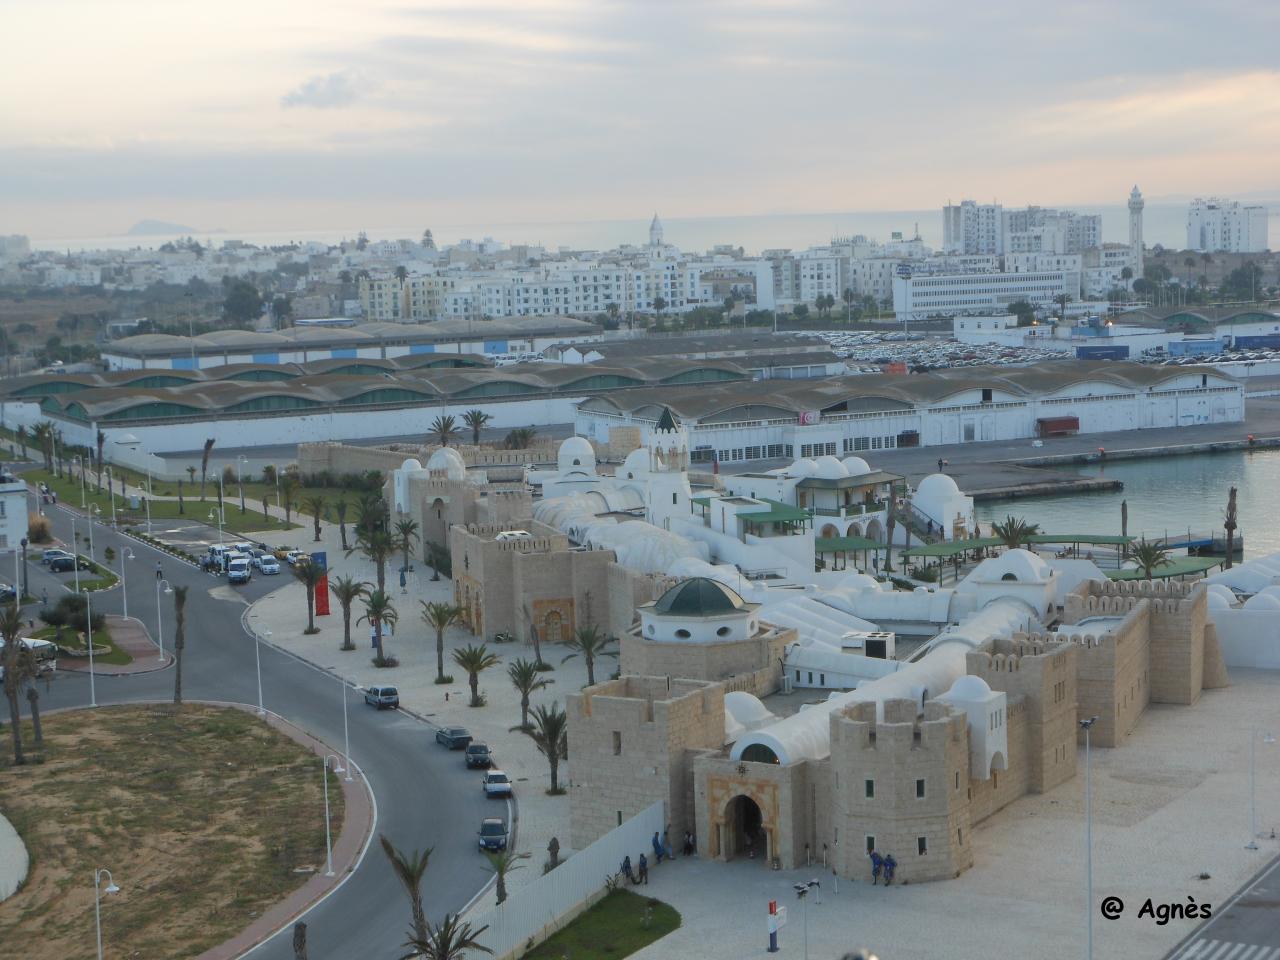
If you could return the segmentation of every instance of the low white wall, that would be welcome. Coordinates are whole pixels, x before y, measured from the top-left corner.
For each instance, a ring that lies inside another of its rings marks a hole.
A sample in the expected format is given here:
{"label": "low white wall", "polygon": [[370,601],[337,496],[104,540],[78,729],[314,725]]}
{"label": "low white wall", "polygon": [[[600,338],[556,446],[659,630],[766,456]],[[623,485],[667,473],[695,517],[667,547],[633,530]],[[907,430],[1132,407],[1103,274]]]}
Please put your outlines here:
{"label": "low white wall", "polygon": [[29,867],[29,856],[24,844],[14,828],[4,816],[0,814],[0,903],[13,895],[25,880]]}
{"label": "low white wall", "polygon": [[[506,902],[468,920],[474,928],[489,927],[478,939],[492,951],[494,960],[501,960],[522,950],[531,939],[537,944],[563,925],[562,921],[584,908],[604,887],[606,878],[617,873],[624,858],[630,855],[634,864],[642,853],[651,852],[650,841],[655,831],[661,833],[665,828],[665,805],[657,802],[571,857],[550,873],[511,892]],[[471,957],[487,956],[475,951]]]}
{"label": "low white wall", "polygon": [[1280,617],[1270,611],[1235,609],[1211,609],[1209,615],[1217,630],[1225,662],[1228,667],[1280,669]]}

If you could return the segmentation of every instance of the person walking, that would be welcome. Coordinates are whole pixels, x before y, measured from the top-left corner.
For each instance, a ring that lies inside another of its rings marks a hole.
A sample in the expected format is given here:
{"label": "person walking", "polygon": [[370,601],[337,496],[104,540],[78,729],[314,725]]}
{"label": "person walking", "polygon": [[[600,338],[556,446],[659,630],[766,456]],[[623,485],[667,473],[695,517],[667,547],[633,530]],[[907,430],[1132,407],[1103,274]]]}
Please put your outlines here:
{"label": "person walking", "polygon": [[887,854],[884,859],[883,864],[885,876],[885,883],[886,887],[892,883],[893,875],[896,868],[896,862],[891,853]]}
{"label": "person walking", "polygon": [[620,871],[624,877],[634,885],[637,882],[634,874],[630,856],[625,856],[621,866]]}
{"label": "person walking", "polygon": [[646,856],[642,853],[639,858],[638,869],[639,883],[648,885],[648,862]]}
{"label": "person walking", "polygon": [[155,568],[155,578],[157,581],[163,579],[162,567],[161,563],[158,561]]}
{"label": "person walking", "polygon": [[663,857],[663,846],[658,832],[655,831],[651,840],[651,844],[655,857],[655,865],[660,865]]}
{"label": "person walking", "polygon": [[684,836],[683,851],[682,849],[683,856],[687,858],[692,855],[693,849],[693,844],[691,832],[686,831]]}
{"label": "person walking", "polygon": [[663,834],[663,855],[668,860],[674,860],[674,855],[669,835],[670,831],[670,824]]}
{"label": "person walking", "polygon": [[873,885],[877,885],[884,861],[878,851],[873,849],[869,855],[871,861],[873,877]]}

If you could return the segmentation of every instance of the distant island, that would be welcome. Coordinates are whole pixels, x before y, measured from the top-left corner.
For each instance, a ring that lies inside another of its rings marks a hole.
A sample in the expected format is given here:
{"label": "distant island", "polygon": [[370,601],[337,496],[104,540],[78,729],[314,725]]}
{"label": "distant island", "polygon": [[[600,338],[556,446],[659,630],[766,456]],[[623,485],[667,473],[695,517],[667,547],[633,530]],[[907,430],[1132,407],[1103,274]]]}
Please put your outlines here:
{"label": "distant island", "polygon": [[130,236],[143,236],[177,234],[184,234],[189,235],[201,232],[191,227],[159,220],[146,219],[134,224],[126,233]]}

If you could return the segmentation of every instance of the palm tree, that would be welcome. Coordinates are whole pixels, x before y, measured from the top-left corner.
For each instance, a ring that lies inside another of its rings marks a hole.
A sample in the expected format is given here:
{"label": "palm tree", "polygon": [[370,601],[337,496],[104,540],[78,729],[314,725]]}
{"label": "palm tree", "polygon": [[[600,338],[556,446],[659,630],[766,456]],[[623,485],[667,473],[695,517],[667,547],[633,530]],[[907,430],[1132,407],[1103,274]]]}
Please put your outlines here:
{"label": "palm tree", "polygon": [[443,671],[444,657],[444,633],[447,628],[459,620],[462,614],[461,608],[449,603],[419,601],[422,608],[421,615],[423,622],[435,631],[437,652],[438,672],[436,684],[448,683]]}
{"label": "palm tree", "polygon": [[316,589],[325,576],[325,571],[316,564],[306,561],[300,561],[292,567],[293,574],[303,585],[305,589],[308,621],[304,634],[311,635],[320,632],[314,623],[314,613]]}
{"label": "palm tree", "polygon": [[194,465],[190,465],[185,469],[189,476],[189,482],[194,484],[197,471],[197,469]]}
{"label": "palm tree", "polygon": [[419,538],[419,524],[413,519],[406,517],[396,522],[394,539],[397,547],[402,553],[403,563],[403,569],[406,574],[409,570],[415,543]]}
{"label": "palm tree", "polygon": [[484,851],[496,879],[496,901],[499,906],[507,900],[506,879],[508,874],[524,867],[519,861],[528,860],[531,856],[528,852],[522,853],[515,853],[511,848],[498,852]]}
{"label": "palm tree", "polygon": [[365,613],[357,622],[368,622],[374,628],[374,644],[377,651],[375,661],[380,667],[385,660],[382,638],[382,627],[388,624],[393,627],[398,621],[398,613],[387,595],[380,589],[367,593],[364,603]]}
{"label": "palm tree", "polygon": [[478,690],[478,679],[480,672],[501,663],[500,657],[488,651],[485,643],[478,646],[469,643],[467,646],[453,651],[453,661],[468,674],[468,681],[471,692],[470,707],[479,707],[483,705]]}
{"label": "palm tree", "polygon": [[440,544],[433,541],[426,543],[425,558],[432,567],[432,583],[440,580],[439,569],[449,563],[450,556],[448,550]]}
{"label": "palm tree", "polygon": [[532,446],[533,440],[536,434],[536,429],[532,427],[525,427],[512,429],[504,439],[504,447],[509,450],[527,449]]}
{"label": "palm tree", "polygon": [[430,432],[441,446],[447,446],[449,441],[458,435],[459,431],[456,425],[456,419],[451,415],[442,415],[435,417],[430,426]]}
{"label": "palm tree", "polygon": [[355,602],[365,595],[369,584],[362,581],[356,581],[352,576],[341,576],[330,583],[330,589],[338,601],[342,609],[344,630],[343,643],[340,649],[347,651],[356,649],[350,633],[352,607]]}
{"label": "palm tree", "polygon": [[354,525],[357,541],[362,533],[367,533],[377,529],[385,529],[385,523],[387,516],[387,508],[381,494],[373,491],[366,491],[360,495],[356,505],[356,513]]}
{"label": "palm tree", "polygon": [[1230,568],[1233,564],[1234,542],[1235,534],[1238,524],[1237,501],[1237,488],[1233,486],[1229,488],[1228,504],[1224,516],[1224,527],[1226,534],[1226,558],[1223,569]]}
{"label": "palm tree", "polygon": [[[28,673],[26,682],[27,686],[26,694],[32,719],[35,746],[40,747],[43,743],[41,720],[39,710],[39,692],[37,686],[37,677],[33,662],[33,669]],[[46,676],[46,685],[49,680]]]}
{"label": "palm tree", "polygon": [[217,438],[207,438],[204,442],[202,453],[201,468],[200,467],[201,479],[201,487],[200,498],[203,502],[206,498],[206,488],[208,465],[211,453]]}
{"label": "palm tree", "polygon": [[1016,518],[1010,515],[1003,521],[991,523],[991,535],[1001,541],[1007,549],[1016,549],[1026,545],[1028,537],[1039,533],[1039,525],[1026,523],[1022,518]]}
{"label": "palm tree", "polygon": [[480,441],[480,434],[482,429],[493,419],[491,415],[479,409],[473,409],[467,411],[463,416],[463,422],[472,430],[473,445],[479,446]]}
{"label": "palm tree", "polygon": [[423,960],[464,960],[469,951],[477,951],[492,955],[493,951],[479,943],[477,938],[488,929],[488,924],[475,930],[457,914],[446,914],[439,925],[429,925],[425,937],[413,936],[404,944],[414,950],[404,958],[419,957]]}
{"label": "palm tree", "polygon": [[395,847],[384,834],[380,833],[379,840],[382,848],[392,867],[393,871],[410,899],[413,928],[413,936],[418,939],[425,939],[427,935],[427,922],[422,903],[422,888],[423,878],[433,851],[433,847],[428,847],[424,850],[416,850],[407,855]]}
{"label": "palm tree", "polygon": [[395,268],[394,273],[395,276],[398,281],[403,284],[407,278],[408,274],[407,267],[400,265]]}
{"label": "palm tree", "polygon": [[531,694],[552,684],[553,680],[541,677],[535,662],[522,658],[518,658],[508,666],[508,675],[514,688],[521,694],[521,720],[520,729],[529,730],[528,710]]}
{"label": "palm tree", "polygon": [[323,496],[319,495],[311,495],[304,498],[300,505],[300,512],[304,512],[312,516],[314,542],[321,542],[321,521],[325,513],[327,504]]}
{"label": "palm tree", "polygon": [[26,460],[27,454],[27,448],[28,434],[25,425],[19,425],[15,433],[17,439],[21,445],[22,451],[22,457]]}
{"label": "palm tree", "polygon": [[280,488],[279,505],[285,510],[285,524],[291,523],[291,514],[296,502],[296,498],[299,482],[293,474],[287,473],[281,483]]}
{"label": "palm tree", "polygon": [[346,551],[348,547],[346,527],[346,517],[350,504],[341,493],[333,505],[333,513],[335,518],[339,525],[340,531],[342,549]]}
{"label": "palm tree", "polygon": [[1145,579],[1152,580],[1154,572],[1158,567],[1172,565],[1172,561],[1167,548],[1161,546],[1157,543],[1150,543],[1144,538],[1131,548],[1131,557],[1143,572]]}
{"label": "palm tree", "polygon": [[9,704],[10,723],[15,765],[25,764],[20,726],[21,722],[18,694],[23,682],[20,665],[22,648],[21,636],[26,624],[16,599],[5,605],[0,616],[0,634],[4,639],[3,664],[4,668],[3,689]]}
{"label": "palm tree", "polygon": [[104,465],[104,450],[106,438],[104,431],[98,430],[96,436],[96,451],[97,487],[100,493],[102,489],[102,476]]}
{"label": "palm tree", "polygon": [[619,653],[605,649],[615,640],[601,632],[595,624],[589,624],[575,630],[573,636],[564,644],[571,652],[563,658],[562,663],[581,655],[586,663],[588,675],[588,685],[594,685],[594,663],[597,657],[606,656],[617,657]]}
{"label": "palm tree", "polygon": [[1053,297],[1054,302],[1058,304],[1059,308],[1059,320],[1065,319],[1065,311],[1067,306],[1074,298],[1070,295],[1066,293],[1062,293]]}
{"label": "palm tree", "polygon": [[547,758],[550,770],[550,793],[557,794],[561,791],[558,784],[558,768],[561,760],[567,759],[568,753],[567,728],[567,714],[554,701],[549,708],[543,705],[536,706],[532,712],[534,722],[531,728],[524,731],[534,742],[539,752]]}
{"label": "palm tree", "polygon": [[50,421],[45,420],[37,422],[33,425],[31,433],[32,440],[41,451],[44,465],[46,470],[52,471],[51,456],[51,442],[53,426]]}
{"label": "palm tree", "polygon": [[[173,589],[174,595],[174,611],[175,623],[174,642],[175,670],[174,703],[179,706],[183,703],[182,684],[182,673],[183,653],[185,649],[185,607],[187,599],[188,587],[175,585]],[[90,642],[92,642],[92,627],[90,623]]]}
{"label": "palm tree", "polygon": [[363,530],[357,533],[355,544],[347,552],[348,557],[357,550],[368,560],[375,565],[376,583],[379,591],[385,591],[386,583],[386,567],[388,560],[396,553],[396,545],[391,536],[384,529],[376,528],[372,530]]}

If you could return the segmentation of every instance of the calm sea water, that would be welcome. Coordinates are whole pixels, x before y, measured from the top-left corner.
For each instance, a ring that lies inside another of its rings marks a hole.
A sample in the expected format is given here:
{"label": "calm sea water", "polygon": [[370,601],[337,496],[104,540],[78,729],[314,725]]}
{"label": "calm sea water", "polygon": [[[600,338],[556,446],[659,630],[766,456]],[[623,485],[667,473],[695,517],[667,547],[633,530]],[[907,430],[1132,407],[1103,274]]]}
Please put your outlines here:
{"label": "calm sea water", "polygon": [[982,524],[1012,514],[1037,524],[1047,533],[1120,533],[1122,501],[1128,500],[1130,535],[1161,536],[1179,531],[1221,531],[1230,486],[1237,486],[1238,528],[1244,537],[1246,559],[1280,551],[1280,450],[1269,450],[1156,458],[1118,462],[1104,466],[1089,465],[1078,470],[1082,475],[1117,479],[1125,483],[1122,491],[979,503],[976,510]]}
{"label": "calm sea water", "polygon": [[[772,247],[799,249],[828,242],[833,236],[861,234],[886,242],[895,231],[910,239],[917,232],[931,246],[940,247],[942,240],[941,207],[925,210],[844,212],[675,218],[663,218],[665,240],[687,251],[703,251],[721,243],[742,246],[749,256]],[[323,229],[290,230],[286,227],[270,232],[196,233],[197,238],[217,244],[226,239],[237,239],[262,246],[311,241],[331,243],[354,238],[363,228],[371,239],[419,238],[424,228],[431,228],[439,245],[490,237],[507,244],[542,244],[548,249],[607,250],[622,244],[647,244],[649,219],[619,219],[587,221],[497,222],[458,224],[423,223],[408,225],[352,224]],[[1186,203],[1148,202],[1144,212],[1144,238],[1148,246],[1158,243],[1179,248],[1185,243]],[[33,238],[33,244],[42,249],[66,250],[156,247],[177,236],[114,236]],[[1079,212],[1102,215],[1104,241],[1128,242],[1128,212],[1123,204],[1071,207]],[[1280,243],[1280,203],[1271,203],[1270,234],[1274,243]]]}

